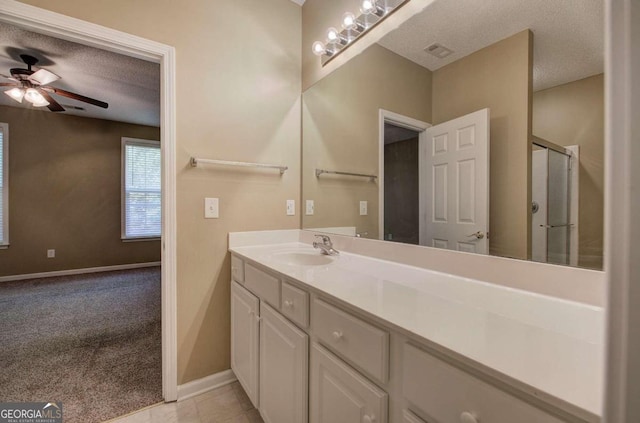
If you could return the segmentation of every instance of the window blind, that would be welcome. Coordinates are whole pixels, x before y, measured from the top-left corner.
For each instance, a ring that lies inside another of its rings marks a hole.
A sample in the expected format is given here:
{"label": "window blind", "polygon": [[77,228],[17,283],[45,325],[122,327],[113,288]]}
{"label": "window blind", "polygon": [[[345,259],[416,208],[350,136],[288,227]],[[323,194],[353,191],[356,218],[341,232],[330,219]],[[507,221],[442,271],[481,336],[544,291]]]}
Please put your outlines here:
{"label": "window blind", "polygon": [[161,156],[159,143],[129,141],[125,139],[124,152],[124,196],[123,200],[124,216],[123,238],[159,237],[161,233]]}

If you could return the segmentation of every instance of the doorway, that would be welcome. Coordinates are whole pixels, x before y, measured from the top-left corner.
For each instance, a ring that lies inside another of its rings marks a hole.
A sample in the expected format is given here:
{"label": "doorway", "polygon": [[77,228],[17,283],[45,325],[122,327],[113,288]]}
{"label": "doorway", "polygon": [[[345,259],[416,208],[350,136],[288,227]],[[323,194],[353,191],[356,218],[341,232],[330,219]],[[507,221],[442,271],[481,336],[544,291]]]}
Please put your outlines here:
{"label": "doorway", "polygon": [[175,49],[169,46],[90,23],[17,2],[5,2],[0,13],[0,22],[10,24],[31,31],[153,62],[160,64],[161,70],[161,133],[162,201],[161,253],[163,266],[161,272],[162,360],[162,388],[165,401],[177,400],[176,270],[176,203],[175,126]]}

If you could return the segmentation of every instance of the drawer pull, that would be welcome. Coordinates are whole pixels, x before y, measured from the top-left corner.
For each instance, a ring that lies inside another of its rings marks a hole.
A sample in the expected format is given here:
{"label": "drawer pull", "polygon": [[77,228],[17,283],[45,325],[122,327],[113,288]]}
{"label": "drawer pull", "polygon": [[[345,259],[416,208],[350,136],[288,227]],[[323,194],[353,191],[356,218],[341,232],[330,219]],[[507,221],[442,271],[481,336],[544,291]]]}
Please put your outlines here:
{"label": "drawer pull", "polygon": [[362,419],[362,422],[365,423],[374,423],[376,420],[375,415],[364,415]]}
{"label": "drawer pull", "polygon": [[460,422],[463,423],[479,423],[479,420],[475,414],[476,413],[464,412],[460,415]]}
{"label": "drawer pull", "polygon": [[333,337],[336,342],[340,341],[343,337],[343,333],[340,331],[334,331],[332,334]]}
{"label": "drawer pull", "polygon": [[284,302],[284,306],[288,308],[292,308],[294,304],[295,303],[291,300],[285,300]]}

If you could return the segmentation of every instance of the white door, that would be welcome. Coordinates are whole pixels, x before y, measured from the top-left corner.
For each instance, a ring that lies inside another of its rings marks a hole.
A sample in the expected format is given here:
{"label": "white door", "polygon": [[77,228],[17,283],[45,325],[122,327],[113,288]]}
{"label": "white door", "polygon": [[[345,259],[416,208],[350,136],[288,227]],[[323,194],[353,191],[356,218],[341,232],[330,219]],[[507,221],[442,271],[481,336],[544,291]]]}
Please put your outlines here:
{"label": "white door", "polygon": [[258,354],[259,340],[259,299],[233,280],[231,284],[231,365],[232,369],[254,406],[258,408],[258,380],[259,358]]}
{"label": "white door", "polygon": [[426,130],[426,140],[421,144],[420,177],[420,206],[422,219],[420,244],[429,246],[475,253],[488,254],[489,208],[489,109],[484,109],[431,127]]}
{"label": "white door", "polygon": [[386,423],[388,418],[388,395],[324,348],[314,343],[311,350],[310,419],[310,423]]}
{"label": "white door", "polygon": [[262,301],[261,305],[260,360],[260,411],[265,423],[306,423],[308,418],[308,335],[297,328],[267,304]]}

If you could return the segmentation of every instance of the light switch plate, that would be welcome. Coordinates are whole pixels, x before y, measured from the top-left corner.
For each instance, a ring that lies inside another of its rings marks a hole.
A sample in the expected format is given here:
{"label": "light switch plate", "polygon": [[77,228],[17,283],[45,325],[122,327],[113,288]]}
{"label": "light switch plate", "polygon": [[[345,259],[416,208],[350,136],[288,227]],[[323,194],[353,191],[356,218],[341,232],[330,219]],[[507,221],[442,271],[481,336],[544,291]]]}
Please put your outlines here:
{"label": "light switch plate", "polygon": [[205,218],[209,219],[212,218],[219,218],[219,199],[217,198],[205,198],[205,208],[204,215],[205,213]]}
{"label": "light switch plate", "polygon": [[286,205],[286,214],[290,216],[296,215],[295,214],[295,200],[287,200]]}
{"label": "light switch plate", "polygon": [[360,208],[359,206],[360,211],[360,215],[363,216],[368,215],[368,202],[366,201],[360,201]]}
{"label": "light switch plate", "polygon": [[305,214],[308,215],[313,215],[314,213],[314,200],[306,200],[306,210]]}
{"label": "light switch plate", "polygon": [[55,258],[55,249],[48,249],[47,252],[47,258]]}

